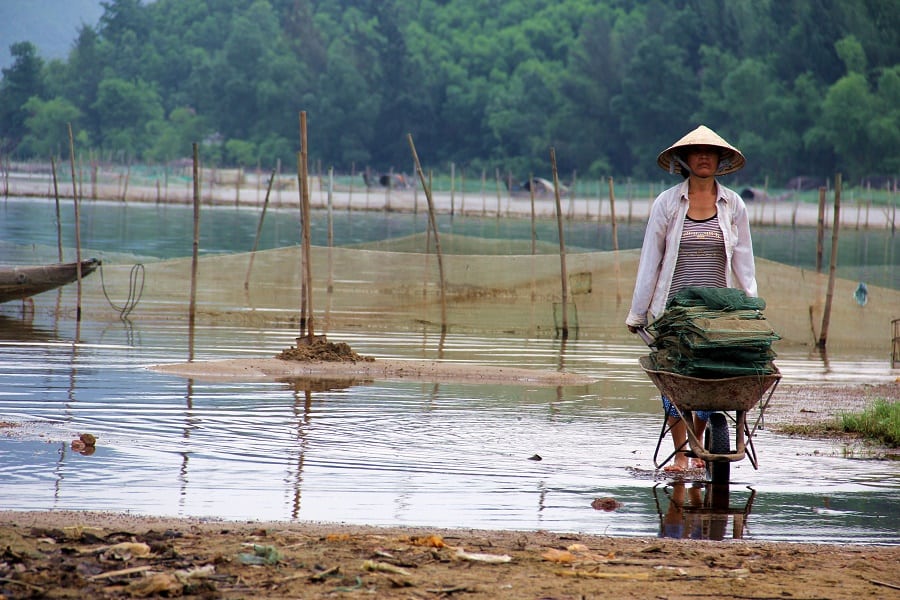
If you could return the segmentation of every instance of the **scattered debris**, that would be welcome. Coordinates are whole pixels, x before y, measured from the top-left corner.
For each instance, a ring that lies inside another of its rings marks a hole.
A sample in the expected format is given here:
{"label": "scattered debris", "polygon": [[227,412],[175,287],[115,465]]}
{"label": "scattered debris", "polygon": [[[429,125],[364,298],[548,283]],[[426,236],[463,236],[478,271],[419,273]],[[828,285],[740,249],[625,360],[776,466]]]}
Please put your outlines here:
{"label": "scattered debris", "polygon": [[597,498],[592,501],[591,506],[596,510],[601,510],[609,512],[613,511],[622,506],[622,504],[614,499],[615,498],[608,497],[604,498]]}
{"label": "scattered debris", "polygon": [[496,563],[506,563],[511,561],[513,559],[508,555],[499,555],[483,553],[471,553],[467,552],[462,548],[456,548],[456,557],[461,559],[475,562]]}
{"label": "scattered debris", "polygon": [[79,439],[71,441],[71,446],[72,450],[86,456],[91,455],[96,451],[96,437],[89,433],[80,434]]}
{"label": "scattered debris", "polygon": [[238,558],[242,564],[249,565],[276,565],[282,560],[282,556],[278,549],[270,545],[266,545],[252,544],[253,553],[239,553]]}

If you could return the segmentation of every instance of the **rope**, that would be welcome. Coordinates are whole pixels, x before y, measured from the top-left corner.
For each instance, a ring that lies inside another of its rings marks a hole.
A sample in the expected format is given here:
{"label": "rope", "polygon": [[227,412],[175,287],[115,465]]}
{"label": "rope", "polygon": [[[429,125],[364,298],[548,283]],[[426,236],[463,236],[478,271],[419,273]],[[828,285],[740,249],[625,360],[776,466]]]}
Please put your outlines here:
{"label": "rope", "polygon": [[103,273],[103,265],[101,262],[100,267],[101,284],[104,295],[112,308],[120,313],[120,318],[124,320],[136,307],[143,293],[145,274],[144,265],[139,263],[132,266],[129,277],[128,292],[128,296],[123,306],[117,306],[110,298],[106,289]]}

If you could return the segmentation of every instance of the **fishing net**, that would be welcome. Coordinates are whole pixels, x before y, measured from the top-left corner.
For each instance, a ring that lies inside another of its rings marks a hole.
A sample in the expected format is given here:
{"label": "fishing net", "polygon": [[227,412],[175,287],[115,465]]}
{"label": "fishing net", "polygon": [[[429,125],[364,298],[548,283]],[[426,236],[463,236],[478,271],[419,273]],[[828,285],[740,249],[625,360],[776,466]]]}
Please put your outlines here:
{"label": "fishing net", "polygon": [[716,378],[758,374],[770,374],[776,371],[773,361],[775,354],[771,347],[773,342],[781,339],[768,322],[762,312],[765,307],[765,300],[749,297],[740,290],[727,288],[689,287],[675,295],[667,306],[666,312],[648,328],[654,334],[656,350],[650,355],[659,369],[702,378]]}
{"label": "fishing net", "polygon": [[[445,324],[448,332],[521,337],[560,337],[565,316],[570,340],[598,340],[619,346],[624,357],[641,342],[625,328],[640,252],[639,248],[613,252],[582,252],[566,248],[566,304],[562,304],[561,267],[558,244],[537,241],[534,252],[530,242],[441,233],[439,241],[443,255],[445,315],[442,311],[440,268],[433,234],[402,235],[376,243],[341,247],[313,246],[311,250],[315,330],[338,342],[342,332],[381,331],[415,331],[429,338]],[[723,312],[695,299],[682,302],[688,306],[672,306],[654,326],[661,329],[669,317],[682,316],[684,344],[677,339],[678,354],[671,358],[659,356],[669,370],[680,360],[703,371],[720,371],[719,349],[714,346],[698,357],[710,341],[732,342],[739,334],[750,355],[732,349],[731,371],[768,369],[770,331],[738,329],[770,326],[783,338],[775,347],[806,351],[819,337],[828,276],[757,258],[757,278],[767,302]],[[209,325],[301,330],[301,251],[296,245],[255,252],[201,255],[197,271],[196,323]],[[134,324],[163,322],[182,324],[188,321],[192,270],[191,257],[169,259],[82,248],[82,257],[103,259],[102,267],[84,281],[83,312],[85,319],[116,322],[123,316],[120,306],[135,307],[127,316]],[[853,297],[858,282],[838,279],[835,284],[828,342],[836,350],[869,349],[890,356],[890,321],[899,316],[900,292],[869,285],[869,302],[862,308]],[[45,264],[57,261],[57,246],[0,244],[0,262],[11,264]],[[34,297],[37,308],[74,314],[75,284]],[[20,311],[19,303],[7,303],[0,306],[8,315]],[[136,281],[135,265],[143,264],[143,277]],[[65,260],[74,260],[74,249],[65,247]],[[741,321],[735,324],[717,319],[724,316]],[[747,338],[761,337],[755,347]]]}

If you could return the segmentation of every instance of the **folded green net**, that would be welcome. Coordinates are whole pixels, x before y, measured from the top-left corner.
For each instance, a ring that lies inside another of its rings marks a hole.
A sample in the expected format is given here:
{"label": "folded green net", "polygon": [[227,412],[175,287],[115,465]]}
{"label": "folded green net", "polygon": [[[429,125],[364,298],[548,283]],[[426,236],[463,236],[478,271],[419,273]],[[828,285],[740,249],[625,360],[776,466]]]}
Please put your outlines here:
{"label": "folded green net", "polygon": [[758,374],[771,374],[777,371],[772,361],[776,356],[770,345],[781,338],[770,326],[762,312],[765,307],[765,300],[746,296],[741,290],[727,288],[689,287],[676,294],[669,303],[665,313],[647,328],[654,335],[656,350],[650,354],[659,369],[702,378],[718,378]]}

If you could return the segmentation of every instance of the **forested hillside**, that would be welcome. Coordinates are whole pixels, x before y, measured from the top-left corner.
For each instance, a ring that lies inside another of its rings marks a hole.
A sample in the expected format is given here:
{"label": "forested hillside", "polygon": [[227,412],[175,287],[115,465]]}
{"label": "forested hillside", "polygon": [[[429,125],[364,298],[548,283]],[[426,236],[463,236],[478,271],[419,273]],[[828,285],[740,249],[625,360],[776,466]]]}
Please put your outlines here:
{"label": "forested hillside", "polygon": [[711,126],[748,155],[744,177],[783,182],[796,175],[830,176],[840,170],[848,183],[865,176],[900,174],[900,0],[202,0],[107,0],[99,23],[83,26],[66,60],[45,60],[27,40],[11,46],[14,62],[0,80],[0,133],[3,155],[15,158],[67,156],[67,125],[71,122],[79,148],[105,160],[162,162],[190,156],[192,142],[201,142],[205,162],[226,165],[293,165],[298,147],[298,112],[308,112],[310,159],[345,171],[367,167],[408,170],[411,159],[405,134],[412,133],[423,160],[438,169],[450,163],[477,169],[547,172],[548,149],[554,146],[561,170],[589,176],[658,177],[655,154],[700,122]]}

